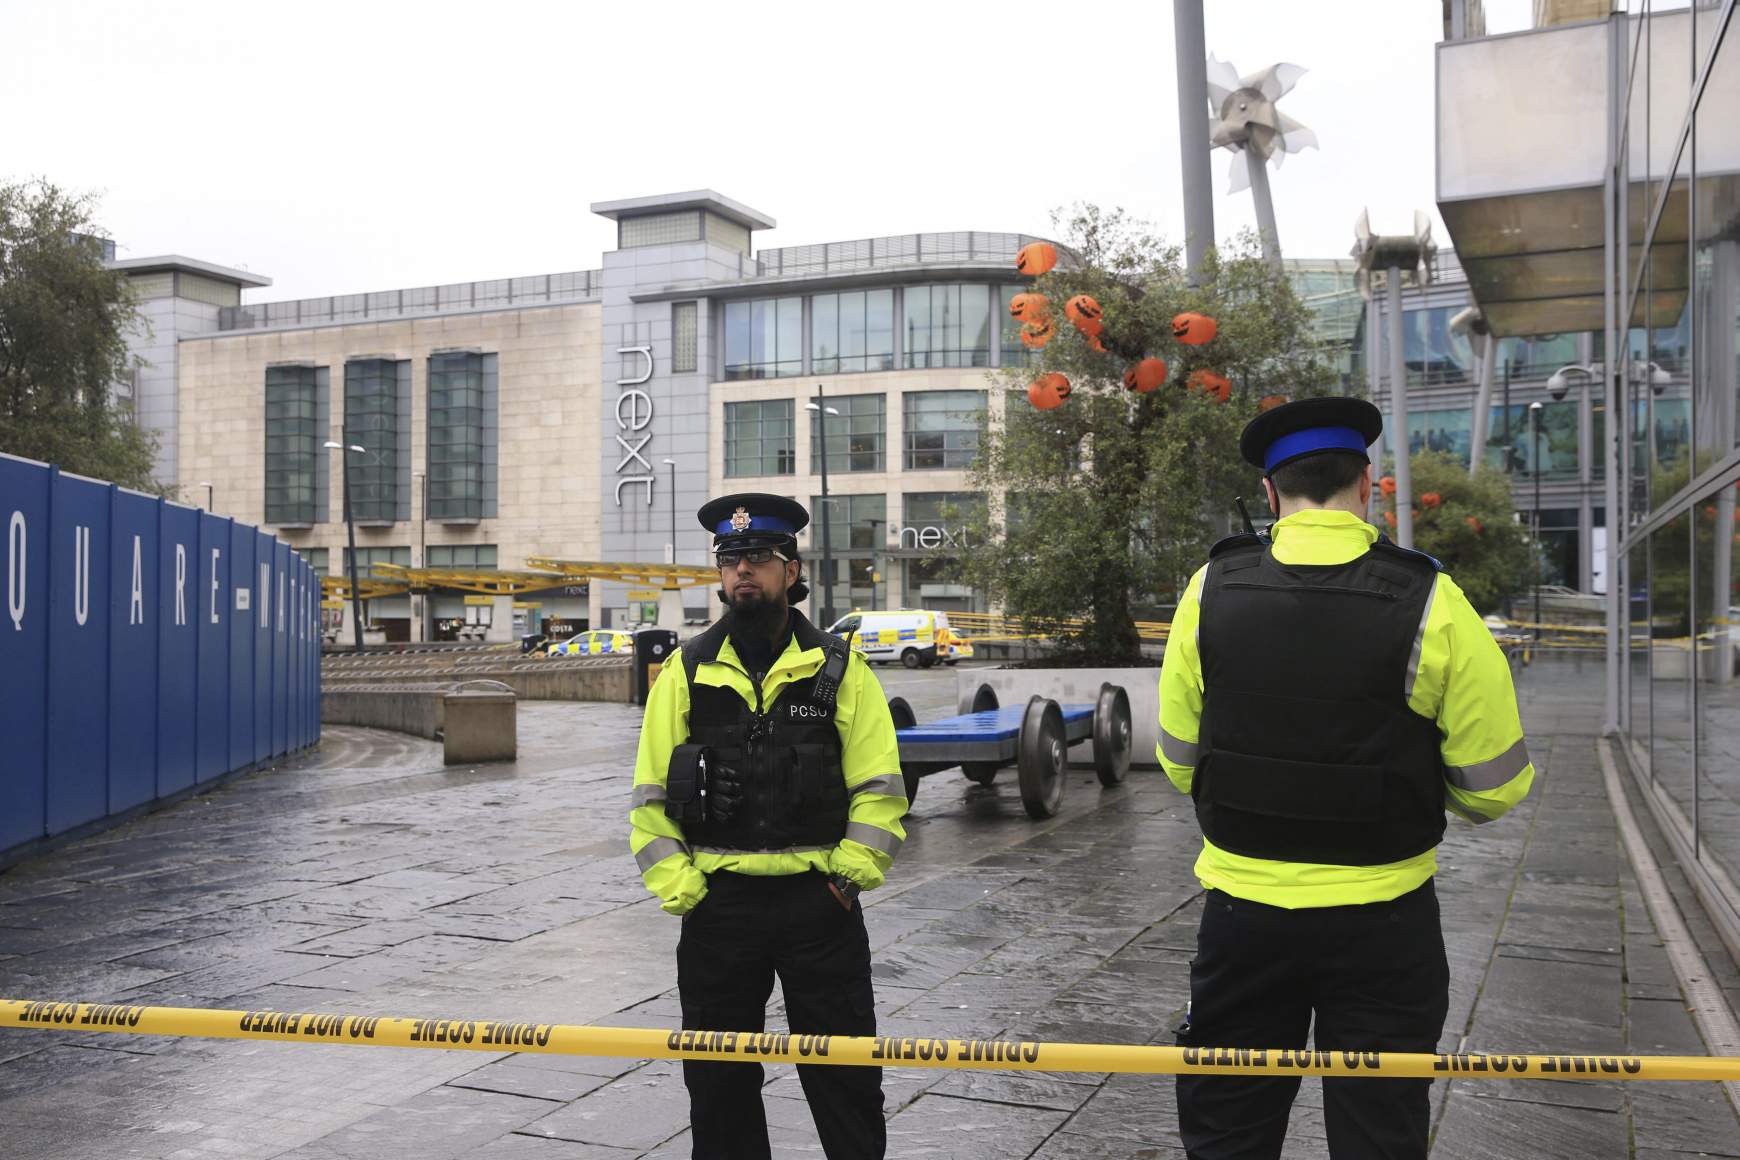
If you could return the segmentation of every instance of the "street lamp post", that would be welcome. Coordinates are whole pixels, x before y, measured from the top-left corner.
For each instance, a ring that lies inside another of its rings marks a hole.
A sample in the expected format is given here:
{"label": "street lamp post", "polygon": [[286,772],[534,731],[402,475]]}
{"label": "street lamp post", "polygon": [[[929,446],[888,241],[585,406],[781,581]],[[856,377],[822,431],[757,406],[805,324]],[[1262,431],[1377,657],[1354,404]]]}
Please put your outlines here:
{"label": "street lamp post", "polygon": [[[428,500],[427,475],[423,472],[414,472],[413,477],[422,494],[419,509],[419,547],[416,565],[419,569],[427,568],[426,535]],[[426,595],[417,595],[414,600],[419,642],[426,641],[429,636],[426,611]]]}
{"label": "street lamp post", "polygon": [[1535,551],[1537,556],[1534,598],[1534,633],[1537,640],[1541,634],[1541,589],[1543,556],[1541,546],[1541,488],[1542,466],[1540,451],[1540,428],[1543,405],[1538,399],[1529,404],[1532,433],[1532,451],[1534,482],[1533,514]]}
{"label": "street lamp post", "polygon": [[817,393],[805,408],[817,413],[820,449],[818,457],[823,506],[821,523],[822,539],[822,566],[823,594],[819,612],[821,627],[826,628],[833,624],[833,590],[831,560],[830,511],[826,508],[829,497],[827,463],[827,437],[826,416],[840,414],[837,410],[825,405],[824,386],[818,382]]}
{"label": "street lamp post", "polygon": [[[348,553],[348,573],[352,597],[354,649],[358,654],[363,651],[363,639],[360,612],[360,592],[357,575],[355,527],[353,515],[351,479],[347,455],[343,460],[343,506],[349,546]],[[362,446],[353,444],[347,445],[327,440],[323,446],[343,452],[365,453],[366,449]]]}
{"label": "street lamp post", "polygon": [[870,610],[875,611],[877,607],[877,563],[887,547],[880,528],[889,524],[886,519],[871,518],[866,521],[872,526],[872,560],[870,572],[870,589],[871,595]]}
{"label": "street lamp post", "polygon": [[[674,566],[676,562],[677,548],[677,507],[676,484],[676,461],[670,458],[665,458],[661,461],[670,468],[671,493],[670,502],[671,527],[670,558],[668,562]],[[674,573],[672,585],[674,587]]]}

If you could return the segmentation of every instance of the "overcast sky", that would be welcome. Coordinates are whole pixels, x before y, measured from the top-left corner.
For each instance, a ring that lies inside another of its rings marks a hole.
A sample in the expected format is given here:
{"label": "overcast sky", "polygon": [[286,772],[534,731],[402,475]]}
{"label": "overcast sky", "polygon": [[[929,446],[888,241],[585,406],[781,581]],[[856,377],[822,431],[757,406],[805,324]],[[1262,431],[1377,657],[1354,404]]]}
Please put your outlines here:
{"label": "overcast sky", "polygon": [[[290,298],[589,268],[614,244],[613,226],[587,212],[591,202],[709,187],[776,218],[758,248],[943,229],[1049,232],[1053,210],[1082,200],[1124,207],[1177,239],[1182,231],[1171,3],[1027,3],[559,3],[307,2],[279,5],[139,0],[0,1],[0,105],[10,110],[0,148],[0,177],[40,177],[101,195],[100,219],[128,257],[175,253],[247,269],[275,281],[247,300]],[[1400,232],[1433,199],[1433,48],[1441,33],[1440,0],[1206,0],[1207,49],[1247,73],[1281,60],[1309,69],[1281,108],[1316,131],[1323,148],[1291,157],[1272,180],[1283,249],[1291,257],[1345,256],[1362,205],[1379,232]],[[1248,194],[1227,195],[1228,153],[1213,155],[1218,235],[1253,224]],[[1525,25],[1529,0],[1486,0],[1493,31]]]}

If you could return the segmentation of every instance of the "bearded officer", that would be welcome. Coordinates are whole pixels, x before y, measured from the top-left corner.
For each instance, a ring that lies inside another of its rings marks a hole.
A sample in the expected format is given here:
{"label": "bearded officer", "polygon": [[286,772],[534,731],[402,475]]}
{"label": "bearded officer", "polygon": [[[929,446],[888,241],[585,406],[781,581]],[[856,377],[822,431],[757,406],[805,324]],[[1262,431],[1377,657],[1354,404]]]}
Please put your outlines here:
{"label": "bearded officer", "polygon": [[[1268,502],[1278,518],[1267,539],[1250,533],[1222,541],[1190,582],[1173,621],[1160,680],[1159,757],[1175,787],[1192,795],[1205,840],[1194,871],[1207,890],[1181,1046],[1303,1047],[1313,1020],[1318,1049],[1435,1052],[1447,1010],[1448,971],[1433,880],[1447,810],[1477,825],[1495,820],[1525,797],[1533,779],[1507,662],[1487,628],[1437,560],[1390,543],[1364,520],[1372,484],[1367,448],[1383,429],[1379,410],[1361,399],[1319,398],[1286,404],[1256,417],[1241,434],[1241,454],[1264,472]],[[1181,1133],[1189,1156],[1198,1159],[1278,1157],[1299,1078],[1179,1076],[1177,1087]],[[1429,1080],[1326,1078],[1322,1094],[1330,1154],[1336,1158],[1426,1156]]]}
{"label": "bearded officer", "polygon": [[[894,728],[884,694],[864,659],[790,606],[806,595],[795,536],[810,520],[803,506],[782,496],[739,494],[715,499],[699,509],[699,522],[712,534],[726,614],[671,657],[648,694],[631,798],[631,845],[647,887],[669,913],[684,916],[677,955],[684,1029],[763,1031],[766,1004],[777,974],[793,1034],[875,1034],[869,947],[858,893],[881,885],[904,835],[905,795]],[[695,1158],[770,1156],[758,1063],[684,1061]],[[798,1072],[827,1157],[882,1157],[885,1147],[880,1068],[799,1065]]]}

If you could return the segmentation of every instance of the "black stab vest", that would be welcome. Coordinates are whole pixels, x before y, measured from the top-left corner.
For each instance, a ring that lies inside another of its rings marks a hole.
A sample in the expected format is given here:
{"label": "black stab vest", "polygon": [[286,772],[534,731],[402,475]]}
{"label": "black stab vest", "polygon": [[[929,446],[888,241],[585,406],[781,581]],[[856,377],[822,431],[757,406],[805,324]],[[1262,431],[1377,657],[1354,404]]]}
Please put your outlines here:
{"label": "black stab vest", "polygon": [[1432,558],[1382,541],[1353,561],[1337,565],[1278,564],[1266,541],[1246,534],[1216,544],[1202,588],[1199,642],[1204,688],[1199,757],[1191,791],[1203,833],[1214,845],[1239,855],[1298,863],[1376,866],[1416,856],[1437,845],[1445,829],[1443,772],[1437,724],[1411,711],[1405,696],[1438,566]]}
{"label": "black stab vest", "polygon": [[796,609],[791,611],[793,638],[800,649],[823,648],[825,665],[813,676],[784,686],[773,703],[756,709],[734,688],[697,684],[696,673],[700,664],[714,662],[729,633],[729,613],[683,649],[690,701],[688,742],[709,747],[714,763],[734,768],[744,783],[744,800],[729,822],[710,821],[685,824],[685,836],[692,845],[746,851],[833,846],[844,837],[850,804],[843,777],[842,748],[835,722],[836,684],[825,679],[830,657],[842,675],[850,655],[844,640],[816,629]]}

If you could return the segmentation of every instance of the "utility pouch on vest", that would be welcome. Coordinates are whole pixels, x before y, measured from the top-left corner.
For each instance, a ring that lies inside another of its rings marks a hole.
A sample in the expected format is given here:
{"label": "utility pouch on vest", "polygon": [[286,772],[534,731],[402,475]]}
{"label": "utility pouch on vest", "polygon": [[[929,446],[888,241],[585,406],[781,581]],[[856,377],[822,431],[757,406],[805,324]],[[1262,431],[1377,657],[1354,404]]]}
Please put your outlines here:
{"label": "utility pouch on vest", "polygon": [[707,796],[709,785],[710,749],[705,745],[685,744],[673,748],[667,773],[665,813],[668,817],[681,823],[692,824],[705,822],[707,818]]}

